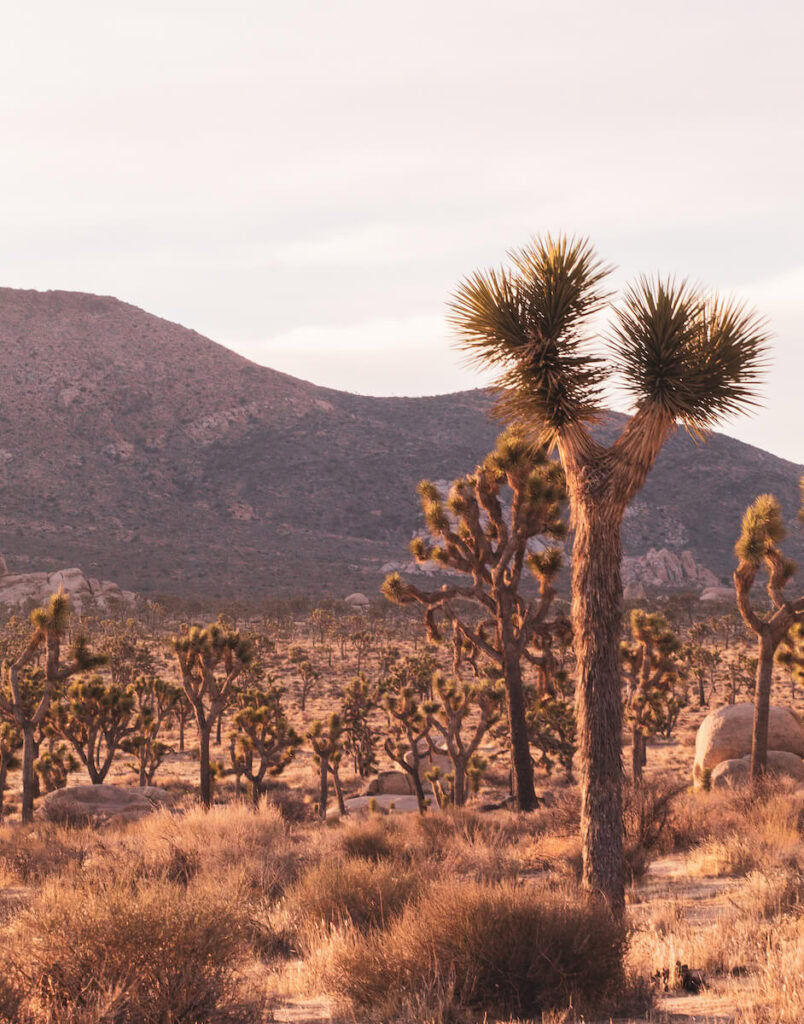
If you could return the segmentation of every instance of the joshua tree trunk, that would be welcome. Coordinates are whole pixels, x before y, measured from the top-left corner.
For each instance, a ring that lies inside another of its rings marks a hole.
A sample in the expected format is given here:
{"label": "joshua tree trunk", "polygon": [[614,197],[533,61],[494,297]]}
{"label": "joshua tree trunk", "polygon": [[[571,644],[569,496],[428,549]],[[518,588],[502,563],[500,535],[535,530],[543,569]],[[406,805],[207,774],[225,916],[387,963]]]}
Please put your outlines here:
{"label": "joshua tree trunk", "polygon": [[645,740],[643,735],[637,727],[632,728],[632,776],[634,784],[639,784],[642,779],[642,770],[645,763]]}
{"label": "joshua tree trunk", "polygon": [[761,637],[755,687],[755,711],[753,725],[751,767],[752,781],[756,783],[765,772],[767,765],[768,730],[770,696],[772,680],[774,649],[768,626],[763,629]]}
{"label": "joshua tree trunk", "polygon": [[33,821],[34,799],[34,784],[35,780],[34,767],[34,761],[36,754],[36,744],[34,736],[36,726],[30,722],[22,726],[23,738],[22,783],[22,823],[29,823]]}
{"label": "joshua tree trunk", "polygon": [[516,649],[510,614],[506,616],[501,607],[500,625],[503,660],[503,675],[506,691],[506,699],[510,736],[514,794],[518,810],[527,812],[536,809],[536,801],[533,777],[533,766],[526,720],[520,657]]}
{"label": "joshua tree trunk", "polygon": [[334,770],[330,769],[333,779],[339,811],[340,817],[346,817],[347,812],[346,810],[342,787],[338,770]]}
{"label": "joshua tree trunk", "polygon": [[320,783],[319,806],[319,817],[321,821],[326,821],[326,817],[328,796],[328,762],[325,757],[321,757],[320,762]]}
{"label": "joshua tree trunk", "polygon": [[199,721],[200,759],[200,792],[202,804],[207,808],[211,807],[212,799],[212,789],[210,759],[210,749],[212,722],[207,722],[202,725]]}
{"label": "joshua tree trunk", "polygon": [[581,784],[581,833],[583,853],[583,883],[586,888],[605,897],[612,911],[619,916],[624,910],[624,876],[621,743],[623,727],[619,651],[622,603],[620,522],[622,511],[605,495],[592,494],[577,504],[573,552],[572,619],[578,664],[577,711]]}
{"label": "joshua tree trunk", "polygon": [[180,752],[184,752],[185,744],[184,735],[185,737],[185,720],[183,716],[179,716],[179,748]]}
{"label": "joshua tree trunk", "polygon": [[139,786],[144,787],[148,784],[147,771],[145,758],[142,752],[140,754],[139,779]]}
{"label": "joshua tree trunk", "polygon": [[252,779],[252,802],[254,807],[257,808],[262,790],[262,778],[258,776]]}

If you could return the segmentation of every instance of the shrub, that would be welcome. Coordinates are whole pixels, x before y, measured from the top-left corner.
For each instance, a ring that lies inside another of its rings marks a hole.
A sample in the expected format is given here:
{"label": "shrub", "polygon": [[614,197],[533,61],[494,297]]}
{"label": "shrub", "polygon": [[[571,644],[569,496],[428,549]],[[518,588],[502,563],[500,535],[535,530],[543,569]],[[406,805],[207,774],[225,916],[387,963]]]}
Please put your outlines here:
{"label": "shrub", "polygon": [[348,928],[335,935],[320,955],[323,977],[333,993],[346,999],[353,1009],[389,1010],[411,1005],[411,993],[415,993],[415,1015],[471,1010],[504,1015],[531,1015],[572,1004],[578,1008],[605,1004],[623,984],[624,934],[607,910],[564,891],[542,887],[470,882],[441,881],[434,883],[383,932],[363,934]]}
{"label": "shrub", "polygon": [[117,1024],[178,1024],[220,1020],[237,1002],[236,961],[244,952],[248,927],[235,892],[223,893],[220,886],[178,886],[162,880],[141,880],[135,884],[110,871],[72,888],[55,879],[47,881],[29,909],[25,909],[4,929],[0,943],[0,970],[10,991],[20,1000],[19,1021],[56,1022],[86,1020],[113,1021]]}
{"label": "shrub", "polygon": [[410,870],[387,863],[353,859],[335,861],[329,859],[308,869],[288,892],[282,908],[288,927],[293,930],[302,949],[308,952],[326,932],[339,925],[349,924],[359,931],[386,927],[417,893],[421,885],[420,877]]}

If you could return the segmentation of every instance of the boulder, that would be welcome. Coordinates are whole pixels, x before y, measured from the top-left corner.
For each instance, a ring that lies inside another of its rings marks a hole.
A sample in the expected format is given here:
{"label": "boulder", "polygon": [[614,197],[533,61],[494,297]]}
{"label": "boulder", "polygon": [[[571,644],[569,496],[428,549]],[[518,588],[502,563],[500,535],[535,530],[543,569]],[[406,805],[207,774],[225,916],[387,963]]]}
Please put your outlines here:
{"label": "boulder", "polygon": [[727,602],[736,603],[735,591],[732,587],[720,586],[709,586],[700,593],[699,600],[703,602]]}
{"label": "boulder", "polygon": [[346,604],[353,608],[362,609],[367,609],[370,603],[368,598],[363,594],[359,592],[356,592],[349,595],[344,599]]}
{"label": "boulder", "polygon": [[41,799],[34,815],[39,820],[75,825],[103,825],[110,821],[119,822],[135,821],[162,808],[168,809],[171,805],[170,797],[166,790],[154,786],[138,787],[122,787],[108,784],[72,786],[49,793]]}
{"label": "boulder", "polygon": [[[454,769],[451,760],[444,750],[431,751],[427,748],[420,751],[420,755],[419,776],[425,786],[427,786],[426,774],[436,767],[440,770],[441,776],[452,773]],[[412,766],[413,762],[412,754],[409,751],[404,758],[407,764]]]}
{"label": "boulder", "polygon": [[[726,760],[715,766],[711,773],[710,784],[712,788],[733,788],[747,782],[750,776],[751,755],[749,754],[741,758]],[[778,776],[783,775],[791,778],[798,782],[804,782],[804,759],[796,754],[785,751],[769,750],[767,754],[767,770],[769,774]]]}
{"label": "boulder", "polygon": [[361,795],[365,796],[388,795],[404,796],[415,795],[410,777],[405,771],[382,771],[368,782]]}
{"label": "boulder", "polygon": [[[708,714],[700,724],[696,737],[693,781],[696,787],[708,787],[712,770],[723,762],[742,758],[751,753],[754,709],[753,703],[744,702],[722,707]],[[792,753],[800,757],[804,756],[804,729],[793,711],[786,707],[772,705],[769,711],[768,750]]]}

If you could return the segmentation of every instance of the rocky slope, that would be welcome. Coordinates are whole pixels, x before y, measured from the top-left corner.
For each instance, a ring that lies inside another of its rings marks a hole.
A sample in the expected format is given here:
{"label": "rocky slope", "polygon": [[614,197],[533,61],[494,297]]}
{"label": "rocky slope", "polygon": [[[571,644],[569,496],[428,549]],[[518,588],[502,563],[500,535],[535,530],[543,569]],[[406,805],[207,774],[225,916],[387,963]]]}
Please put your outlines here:
{"label": "rocky slope", "polygon": [[[420,476],[446,480],[471,468],[492,444],[499,427],[488,418],[489,397],[480,391],[428,398],[368,398],[321,388],[254,364],[197,334],[112,298],[77,293],[0,290],[0,545],[12,573],[54,570],[65,565],[78,565],[88,577],[107,577],[144,594],[258,598],[269,593],[376,591],[382,563],[405,558],[407,541],[420,522],[414,488]],[[664,548],[680,558],[685,550],[718,578],[728,577],[733,561],[731,550],[743,507],[758,491],[774,490],[792,517],[801,468],[718,434],[704,448],[680,434],[671,440],[626,522],[624,544],[629,557]],[[611,414],[599,428],[606,437],[618,429],[622,418]],[[791,531],[790,554],[804,555],[801,532]]]}

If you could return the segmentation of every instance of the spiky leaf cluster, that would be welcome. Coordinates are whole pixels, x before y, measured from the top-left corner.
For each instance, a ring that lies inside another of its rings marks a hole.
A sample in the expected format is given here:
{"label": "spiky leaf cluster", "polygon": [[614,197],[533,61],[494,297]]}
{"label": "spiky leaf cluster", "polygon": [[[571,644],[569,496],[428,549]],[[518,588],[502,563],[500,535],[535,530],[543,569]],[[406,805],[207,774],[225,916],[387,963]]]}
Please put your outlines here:
{"label": "spiky leaf cluster", "polygon": [[689,284],[668,279],[640,278],[615,306],[610,358],[589,342],[592,319],[604,310],[610,297],[602,289],[610,269],[601,262],[587,239],[548,235],[509,255],[510,265],[484,273],[476,272],[460,284],[450,305],[450,319],[472,360],[498,371],[499,409],[503,417],[538,428],[541,440],[551,444],[599,412],[606,382],[616,372],[632,395],[637,409],[653,411],[698,433],[711,428],[718,419],[754,405],[756,386],[765,363],[769,335],[765,322],[744,304],[704,293]]}

